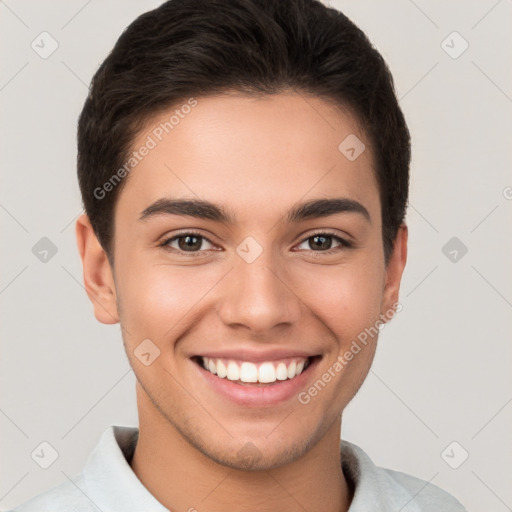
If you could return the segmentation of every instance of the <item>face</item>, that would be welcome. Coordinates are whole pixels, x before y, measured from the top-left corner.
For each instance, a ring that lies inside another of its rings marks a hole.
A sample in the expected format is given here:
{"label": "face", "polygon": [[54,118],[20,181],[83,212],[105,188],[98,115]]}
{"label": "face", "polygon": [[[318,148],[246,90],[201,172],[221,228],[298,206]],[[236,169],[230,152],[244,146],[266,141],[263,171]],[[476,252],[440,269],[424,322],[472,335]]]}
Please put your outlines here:
{"label": "face", "polygon": [[[129,174],[116,206],[113,280],[103,258],[104,283],[87,286],[98,319],[108,324],[120,320],[127,355],[138,381],[144,415],[164,418],[168,426],[210,459],[230,467],[272,468],[298,459],[339,423],[341,413],[365,379],[376,349],[377,335],[361,336],[390,313],[398,298],[398,287],[405,262],[406,227],[401,227],[389,265],[384,264],[380,202],[369,143],[350,113],[311,96],[284,93],[259,99],[238,95],[197,98],[197,104],[167,133],[153,130],[169,119],[171,111],[154,118],[133,144],[133,151],[147,144],[149,134],[156,144]],[[339,151],[340,143],[354,134],[367,147],[356,159],[350,150]],[[79,236],[85,272],[101,258],[87,260],[87,243]]]}

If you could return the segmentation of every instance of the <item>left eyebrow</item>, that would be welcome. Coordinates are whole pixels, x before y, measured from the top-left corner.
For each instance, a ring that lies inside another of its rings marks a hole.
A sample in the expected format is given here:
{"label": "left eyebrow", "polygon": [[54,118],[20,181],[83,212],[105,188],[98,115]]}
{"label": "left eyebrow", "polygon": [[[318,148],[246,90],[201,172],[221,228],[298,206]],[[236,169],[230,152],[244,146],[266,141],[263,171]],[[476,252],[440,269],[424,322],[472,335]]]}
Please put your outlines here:
{"label": "left eyebrow", "polygon": [[[162,198],[153,203],[143,211],[139,219],[143,221],[155,216],[164,215],[170,215],[187,216],[219,222],[231,225],[235,224],[235,217],[221,206],[208,201],[196,199],[179,199]],[[319,218],[342,213],[356,213],[361,215],[371,224],[371,218],[369,212],[360,202],[347,198],[314,199],[294,206],[287,214],[287,223],[296,223],[303,220]]]}
{"label": "left eyebrow", "polygon": [[324,217],[340,213],[357,213],[361,215],[371,224],[371,218],[369,212],[362,204],[354,200],[346,198],[331,198],[327,199],[312,200],[298,205],[290,210],[287,217],[287,222],[292,223],[307,219],[311,219]]}

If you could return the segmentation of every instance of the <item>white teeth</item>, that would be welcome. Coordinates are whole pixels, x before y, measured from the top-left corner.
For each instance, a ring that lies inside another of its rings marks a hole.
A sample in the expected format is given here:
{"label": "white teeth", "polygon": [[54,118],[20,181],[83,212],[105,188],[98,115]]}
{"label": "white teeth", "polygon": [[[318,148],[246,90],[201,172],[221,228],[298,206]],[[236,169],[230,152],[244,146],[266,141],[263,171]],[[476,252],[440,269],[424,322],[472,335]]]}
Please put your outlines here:
{"label": "white teeth", "polygon": [[218,377],[223,378],[225,378],[227,375],[227,371],[226,367],[221,360],[218,360],[216,364],[217,373]]}
{"label": "white teeth", "polygon": [[243,382],[258,382],[258,370],[255,364],[248,362],[243,362],[240,368],[240,380]]}
{"label": "white teeth", "polygon": [[276,378],[276,371],[274,365],[270,362],[265,362],[259,367],[258,374],[258,381],[262,383],[268,383],[275,382]]}
{"label": "white teeth", "polygon": [[287,377],[290,379],[296,376],[296,362],[294,361],[292,361],[288,367],[287,373]]}
{"label": "white teeth", "polygon": [[276,362],[267,361],[257,365],[251,362],[243,362],[240,364],[232,360],[226,361],[226,360],[204,357],[202,359],[203,367],[211,373],[221,378],[226,378],[232,381],[239,381],[247,383],[272,383],[277,380],[282,381],[293,378],[301,374],[307,366],[307,358],[297,358],[287,362],[282,361]]}
{"label": "white teeth", "polygon": [[276,371],[276,376],[277,380],[285,380],[288,378],[287,373],[287,368],[285,364],[281,362],[281,363],[278,364]]}
{"label": "white teeth", "polygon": [[230,380],[235,381],[239,380],[240,376],[240,371],[238,365],[234,362],[230,362],[228,363],[227,372],[227,379]]}

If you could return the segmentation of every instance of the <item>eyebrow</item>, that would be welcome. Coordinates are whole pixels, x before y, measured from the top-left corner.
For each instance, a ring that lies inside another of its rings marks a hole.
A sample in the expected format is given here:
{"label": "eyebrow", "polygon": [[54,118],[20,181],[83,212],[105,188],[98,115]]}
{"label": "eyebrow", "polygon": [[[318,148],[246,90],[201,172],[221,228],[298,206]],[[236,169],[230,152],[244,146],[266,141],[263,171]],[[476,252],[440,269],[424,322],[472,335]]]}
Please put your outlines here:
{"label": "eyebrow", "polygon": [[[208,201],[197,199],[178,199],[162,198],[147,207],[142,213],[139,220],[144,221],[156,216],[167,215],[187,216],[214,221],[230,225],[236,225],[235,217],[223,207]],[[319,218],[342,213],[356,213],[361,215],[371,224],[371,218],[369,212],[360,202],[347,198],[329,198],[312,200],[296,205],[289,210],[286,217],[287,223],[295,223],[303,220]]]}

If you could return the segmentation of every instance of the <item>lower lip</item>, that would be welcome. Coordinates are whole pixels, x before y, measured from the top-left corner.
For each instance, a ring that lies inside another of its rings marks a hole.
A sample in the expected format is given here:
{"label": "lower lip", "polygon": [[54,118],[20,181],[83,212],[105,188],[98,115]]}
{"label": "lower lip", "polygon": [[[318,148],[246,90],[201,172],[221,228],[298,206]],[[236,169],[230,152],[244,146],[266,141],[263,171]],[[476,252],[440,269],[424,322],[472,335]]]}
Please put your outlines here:
{"label": "lower lip", "polygon": [[259,385],[246,385],[238,384],[225,378],[220,378],[203,368],[200,364],[193,362],[206,384],[222,396],[227,398],[238,405],[249,407],[258,407],[273,406],[297,396],[306,386],[307,382],[320,359],[319,357],[315,357],[310,363],[308,367],[298,376],[282,381],[278,381],[263,386]]}

